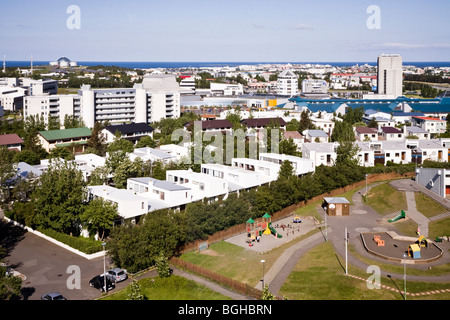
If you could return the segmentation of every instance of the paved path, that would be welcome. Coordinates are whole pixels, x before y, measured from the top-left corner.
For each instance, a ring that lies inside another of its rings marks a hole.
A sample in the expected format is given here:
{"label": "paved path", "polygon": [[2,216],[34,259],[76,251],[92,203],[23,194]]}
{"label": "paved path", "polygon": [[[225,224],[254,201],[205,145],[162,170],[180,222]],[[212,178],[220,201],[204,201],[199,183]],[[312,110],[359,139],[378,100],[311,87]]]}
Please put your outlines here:
{"label": "paved path", "polygon": [[[350,209],[350,216],[334,217],[327,217],[328,229],[328,239],[333,245],[335,250],[339,256],[345,257],[345,229],[346,227],[350,237],[349,242],[352,243],[358,254],[383,263],[389,263],[385,260],[374,256],[368,253],[363,247],[361,243],[360,233],[372,231],[398,231],[393,224],[385,224],[379,223],[384,219],[376,211],[362,201],[362,193],[366,190],[362,187],[361,191],[356,192],[352,198],[353,204]],[[265,276],[265,281],[268,285],[271,292],[278,295],[280,289],[302,255],[317,245],[324,242],[324,230],[302,241],[285,251],[274,264]],[[438,276],[418,276],[408,275],[407,280],[412,281],[443,282],[450,282],[450,275]],[[413,267],[425,269],[431,266],[446,263],[450,263],[449,251],[450,245],[444,244],[443,250],[447,253],[441,258],[435,262],[422,266],[418,265]],[[362,270],[366,270],[369,266],[348,252],[348,263]],[[395,279],[403,279],[404,275],[381,271],[381,276],[389,276]],[[418,220],[425,223],[421,214],[416,216],[412,215]],[[380,182],[369,186],[369,190],[375,186],[384,182]],[[318,213],[324,218],[323,210],[318,210]],[[410,201],[411,206],[415,206],[415,202]],[[340,263],[344,265],[345,261]],[[257,287],[261,287],[260,283]],[[411,211],[408,207],[408,212]]]}

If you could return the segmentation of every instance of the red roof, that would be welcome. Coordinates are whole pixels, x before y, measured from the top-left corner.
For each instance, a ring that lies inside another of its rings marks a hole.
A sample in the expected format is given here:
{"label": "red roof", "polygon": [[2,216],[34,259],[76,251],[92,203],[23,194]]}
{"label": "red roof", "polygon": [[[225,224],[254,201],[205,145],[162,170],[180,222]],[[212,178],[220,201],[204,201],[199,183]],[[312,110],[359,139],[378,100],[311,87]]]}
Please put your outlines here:
{"label": "red roof", "polygon": [[24,141],[16,134],[8,134],[4,135],[0,135],[0,145],[3,146],[19,144],[22,144]]}
{"label": "red roof", "polygon": [[416,118],[424,120],[439,121],[444,121],[446,120],[442,120],[438,118],[428,117],[417,116],[413,116],[413,118]]}

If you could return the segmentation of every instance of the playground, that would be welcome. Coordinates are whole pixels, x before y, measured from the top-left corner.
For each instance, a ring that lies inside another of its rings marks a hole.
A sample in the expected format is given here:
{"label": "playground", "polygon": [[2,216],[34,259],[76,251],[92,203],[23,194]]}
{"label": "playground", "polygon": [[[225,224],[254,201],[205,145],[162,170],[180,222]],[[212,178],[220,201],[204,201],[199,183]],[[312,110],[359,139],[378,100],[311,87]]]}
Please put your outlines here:
{"label": "playground", "polygon": [[247,220],[246,232],[230,238],[224,241],[249,249],[256,252],[263,253],[267,252],[297,238],[309,232],[315,228],[315,220],[311,217],[300,217],[293,215],[273,222],[271,216],[266,213],[260,218],[255,220],[251,219]]}
{"label": "playground", "polygon": [[406,254],[406,258],[405,263],[412,264],[428,263],[437,259],[443,255],[443,250],[436,245],[434,241],[430,240],[423,236],[409,237],[400,236],[395,232],[389,231],[387,232],[373,232],[361,233],[361,238],[364,246],[368,252],[385,259],[396,262],[403,262],[403,255]]}

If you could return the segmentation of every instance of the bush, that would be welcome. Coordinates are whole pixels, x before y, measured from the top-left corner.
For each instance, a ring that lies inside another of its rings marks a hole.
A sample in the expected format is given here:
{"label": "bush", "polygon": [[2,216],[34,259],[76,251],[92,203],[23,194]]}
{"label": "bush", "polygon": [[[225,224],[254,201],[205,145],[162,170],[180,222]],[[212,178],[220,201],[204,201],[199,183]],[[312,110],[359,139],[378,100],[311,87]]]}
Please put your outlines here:
{"label": "bush", "polygon": [[38,228],[38,231],[50,237],[67,245],[71,247],[87,254],[92,254],[103,250],[102,242],[91,239],[92,238],[75,237],[62,233],[49,229]]}

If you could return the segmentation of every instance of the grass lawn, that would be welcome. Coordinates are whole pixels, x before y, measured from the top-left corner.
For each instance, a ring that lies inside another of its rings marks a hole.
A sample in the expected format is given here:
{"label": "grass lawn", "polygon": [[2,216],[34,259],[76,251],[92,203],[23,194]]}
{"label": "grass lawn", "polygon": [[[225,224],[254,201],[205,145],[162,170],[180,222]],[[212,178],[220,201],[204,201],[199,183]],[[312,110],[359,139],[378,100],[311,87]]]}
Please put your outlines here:
{"label": "grass lawn", "polygon": [[448,211],[445,207],[441,206],[438,202],[432,199],[424,194],[420,192],[415,192],[415,198],[417,210],[427,217],[430,218],[439,214],[444,213]]}
{"label": "grass lawn", "polygon": [[450,237],[450,218],[448,218],[443,220],[430,222],[429,225],[429,238],[434,240],[437,237],[445,236]]}
{"label": "grass lawn", "polygon": [[398,191],[392,187],[386,182],[374,187],[369,191],[367,199],[367,204],[380,214],[385,215],[403,210],[407,211],[407,204],[406,197],[404,192]]}
{"label": "grass lawn", "polygon": [[[385,289],[368,289],[365,281],[360,280],[345,276],[342,265],[346,263],[343,258],[337,256],[330,242],[325,242],[315,247],[306,254],[300,258],[295,267],[280,290],[280,294],[292,300],[401,300],[403,298],[399,291],[403,291],[403,282],[401,279],[381,278],[381,284],[398,289],[398,291],[393,291]],[[449,288],[450,284],[418,283],[407,281],[407,292],[421,292],[439,289]],[[436,295],[417,297],[408,296],[408,299],[441,299],[446,300],[450,299],[450,293],[442,293]],[[349,265],[349,273],[360,277],[367,280],[371,274],[367,273]],[[402,273],[403,269],[399,267],[401,270],[397,273]],[[411,271],[407,269],[407,274]]]}
{"label": "grass lawn", "polygon": [[[172,276],[168,278],[145,278],[138,281],[139,285],[140,285],[142,294],[149,300],[231,300],[226,296],[222,295],[208,288],[193,281],[177,276]],[[128,296],[128,287],[123,290],[103,298],[101,300],[127,300]]]}

